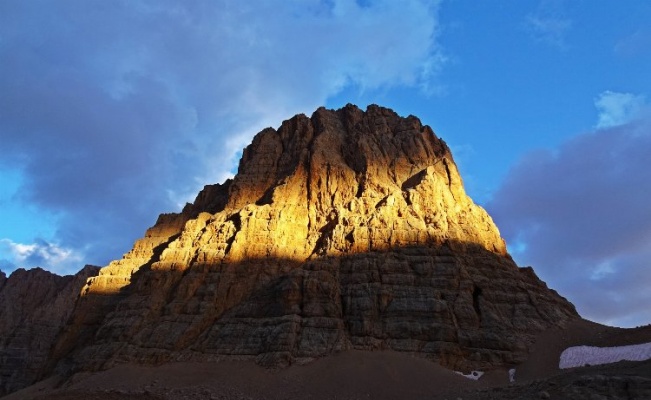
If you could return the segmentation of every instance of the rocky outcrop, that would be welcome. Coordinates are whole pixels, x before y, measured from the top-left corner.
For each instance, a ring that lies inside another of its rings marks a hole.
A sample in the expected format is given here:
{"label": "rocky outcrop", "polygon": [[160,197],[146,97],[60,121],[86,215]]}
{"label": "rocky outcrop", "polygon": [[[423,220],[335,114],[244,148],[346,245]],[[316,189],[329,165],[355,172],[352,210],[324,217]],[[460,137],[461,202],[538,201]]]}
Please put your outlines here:
{"label": "rocky outcrop", "polygon": [[236,177],[223,185],[209,185],[179,214],[164,214],[124,258],[111,263],[86,283],[73,315],[54,352],[60,370],[96,370],[123,362],[156,363],[172,360],[217,360],[225,357],[248,358],[269,365],[289,364],[321,357],[343,349],[390,349],[421,355],[458,370],[519,363],[526,357],[527,347],[536,333],[578,317],[573,306],[538,279],[530,268],[519,269],[507,254],[505,244],[490,217],[466,195],[449,147],[415,117],[402,118],[389,109],[370,105],[365,112],[350,104],[339,110],[318,109],[311,117],[297,115],[276,129],[264,129],[244,151]]}
{"label": "rocky outcrop", "polygon": [[98,329],[106,317],[129,292],[127,287],[131,284],[135,274],[142,268],[148,269],[154,261],[158,259],[165,248],[179,236],[187,221],[197,217],[200,212],[215,212],[222,210],[227,199],[227,190],[232,181],[228,180],[223,184],[206,185],[198,195],[193,204],[187,204],[181,213],[161,214],[153,227],[147,230],[145,236],[137,241],[132,249],[120,259],[112,262],[92,277],[82,289],[80,297],[74,306],[75,310],[70,320],[53,351],[50,368],[73,351],[93,342]]}
{"label": "rocky outcrop", "polygon": [[87,266],[73,276],[59,276],[38,268],[30,270],[19,269],[13,272],[8,279],[0,279],[0,396],[28,385],[38,378],[47,364],[52,348],[58,335],[70,316],[81,289],[88,278],[98,272],[99,267]]}

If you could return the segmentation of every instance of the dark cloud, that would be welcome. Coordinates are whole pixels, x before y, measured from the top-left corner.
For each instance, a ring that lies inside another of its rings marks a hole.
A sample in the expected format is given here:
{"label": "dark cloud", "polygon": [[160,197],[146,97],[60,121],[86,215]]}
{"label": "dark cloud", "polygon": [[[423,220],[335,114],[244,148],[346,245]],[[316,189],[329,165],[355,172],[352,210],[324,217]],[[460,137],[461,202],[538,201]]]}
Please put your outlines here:
{"label": "dark cloud", "polygon": [[57,243],[88,255],[87,263],[103,263],[122,254],[158,213],[175,210],[204,184],[223,180],[233,167],[235,155],[261,127],[276,125],[296,112],[310,112],[349,84],[365,89],[396,85],[429,85],[429,77],[442,63],[436,44],[438,3],[417,0],[405,2],[382,1],[361,5],[353,1],[234,2],[230,1],[120,1],[110,2],[79,0],[53,3],[48,1],[4,2],[0,5],[0,59],[3,66],[0,76],[0,168],[20,170],[25,182],[19,193],[21,200],[58,215]]}
{"label": "dark cloud", "polygon": [[567,294],[585,317],[622,325],[651,323],[651,293],[647,286],[651,279],[651,208],[649,204],[651,193],[651,118],[648,114],[628,123],[577,136],[555,150],[543,150],[526,155],[511,171],[503,184],[487,207],[495,219],[518,261],[534,266],[541,277],[562,293]]}

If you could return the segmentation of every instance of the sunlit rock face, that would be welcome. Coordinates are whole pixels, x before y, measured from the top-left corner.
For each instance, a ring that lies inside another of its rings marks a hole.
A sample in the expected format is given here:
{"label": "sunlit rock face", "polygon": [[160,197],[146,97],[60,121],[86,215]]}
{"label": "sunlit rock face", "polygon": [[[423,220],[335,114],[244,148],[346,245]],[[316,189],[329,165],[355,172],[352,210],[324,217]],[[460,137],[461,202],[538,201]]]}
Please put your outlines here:
{"label": "sunlit rock face", "polygon": [[70,316],[81,289],[88,277],[97,273],[99,267],[87,266],[73,276],[58,276],[39,268],[30,270],[18,269],[7,278],[0,271],[0,396],[28,385],[39,378],[48,362],[53,343]]}
{"label": "sunlit rock face", "polygon": [[467,196],[448,146],[414,116],[403,118],[388,109],[372,105],[365,111],[351,105],[338,110],[318,109],[311,117],[297,115],[279,127],[262,130],[244,151],[237,175],[222,185],[209,185],[179,214],[164,214],[124,258],[105,267],[83,289],[74,314],[54,353],[61,369],[101,369],[122,362],[158,363],[170,360],[215,360],[227,357],[249,358],[266,365],[285,365],[317,358],[345,349],[390,349],[421,355],[458,371],[517,363],[523,360],[534,334],[578,317],[573,306],[541,282],[530,268],[520,269],[513,263],[491,218]]}

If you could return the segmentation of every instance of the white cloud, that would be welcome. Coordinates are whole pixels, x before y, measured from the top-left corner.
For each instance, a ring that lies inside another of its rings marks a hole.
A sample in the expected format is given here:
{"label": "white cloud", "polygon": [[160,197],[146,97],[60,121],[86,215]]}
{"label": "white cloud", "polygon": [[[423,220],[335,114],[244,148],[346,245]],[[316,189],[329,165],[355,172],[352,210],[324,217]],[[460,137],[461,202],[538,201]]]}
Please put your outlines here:
{"label": "white cloud", "polygon": [[624,124],[629,122],[638,117],[644,108],[647,107],[646,100],[644,95],[638,95],[630,93],[625,93],[609,91],[605,91],[598,96],[595,100],[595,105],[598,110],[598,117],[597,128],[606,128]]}
{"label": "white cloud", "polygon": [[526,20],[528,25],[535,37],[539,40],[562,49],[566,49],[565,35],[572,25],[571,20],[567,19],[547,18],[531,15]]}
{"label": "white cloud", "polygon": [[536,11],[526,16],[525,25],[531,36],[535,39],[539,41],[565,51],[568,47],[566,40],[566,35],[572,27],[572,20],[565,16],[563,1],[554,0],[542,0]]}
{"label": "white cloud", "polygon": [[21,243],[17,243],[9,239],[0,239],[0,254],[11,259],[3,259],[5,265],[10,266],[29,269],[35,267],[40,267],[61,274],[70,274],[75,273],[83,266],[82,255],[73,249],[65,248],[53,243],[49,243],[41,239],[37,239],[32,243],[27,244]]}
{"label": "white cloud", "polygon": [[64,247],[92,250],[89,262],[101,264],[121,255],[155,218],[158,213],[171,211],[184,199],[190,199],[205,183],[213,183],[232,173],[236,155],[259,129],[275,125],[299,112],[310,113],[342,89],[351,86],[365,91],[403,85],[430,88],[437,86],[432,77],[445,61],[437,43],[439,1],[414,0],[402,1],[382,0],[363,5],[353,0],[267,1],[243,2],[203,0],[189,2],[142,0],[116,1],[108,7],[83,0],[55,2],[37,1],[4,3],[0,19],[0,59],[5,60],[0,77],[0,132],[4,141],[0,149],[0,165],[12,165],[24,172],[24,184],[19,191],[21,200],[61,216],[57,239]]}

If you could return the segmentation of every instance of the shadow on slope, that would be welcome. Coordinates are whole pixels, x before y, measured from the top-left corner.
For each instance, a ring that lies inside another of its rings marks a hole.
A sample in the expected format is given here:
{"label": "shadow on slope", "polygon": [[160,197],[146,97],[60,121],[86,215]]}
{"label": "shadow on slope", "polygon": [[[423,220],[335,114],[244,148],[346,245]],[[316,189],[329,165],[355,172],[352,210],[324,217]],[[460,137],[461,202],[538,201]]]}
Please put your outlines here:
{"label": "shadow on slope", "polygon": [[58,372],[104,369],[122,363],[158,364],[170,361],[211,361],[227,359],[249,359],[266,366],[282,366],[304,362],[345,350],[394,350],[430,358],[449,368],[463,370],[518,364],[526,358],[528,346],[539,332],[579,317],[572,305],[538,279],[530,268],[518,268],[510,258],[490,252],[475,244],[449,241],[441,245],[404,247],[338,257],[317,257],[304,261],[274,258],[261,258],[210,265],[194,262],[186,269],[156,270],[150,262],[136,272],[128,285],[116,294],[89,293],[81,297],[68,326],[59,339],[53,359],[59,362]]}

